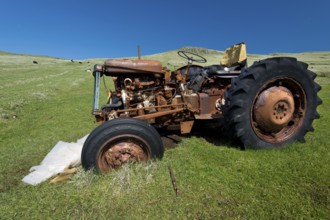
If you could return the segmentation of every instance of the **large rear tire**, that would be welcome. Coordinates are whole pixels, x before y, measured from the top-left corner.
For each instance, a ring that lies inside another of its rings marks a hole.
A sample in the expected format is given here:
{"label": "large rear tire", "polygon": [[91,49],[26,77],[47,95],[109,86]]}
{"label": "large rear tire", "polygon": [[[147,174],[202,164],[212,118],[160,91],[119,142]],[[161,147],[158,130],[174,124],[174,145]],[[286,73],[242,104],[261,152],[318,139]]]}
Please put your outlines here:
{"label": "large rear tire", "polygon": [[118,118],[106,122],[97,127],[88,137],[84,144],[81,157],[82,165],[85,170],[92,169],[105,173],[111,170],[119,167],[123,164],[129,161],[145,161],[152,159],[160,158],[163,156],[164,150],[163,144],[160,136],[156,130],[149,124],[143,120],[132,118]]}
{"label": "large rear tire", "polygon": [[293,58],[282,58],[271,58],[256,62],[250,67],[244,70],[239,77],[232,80],[232,87],[225,94],[224,117],[225,117],[227,132],[231,137],[240,140],[243,144],[244,148],[252,148],[256,149],[265,148],[273,148],[298,140],[303,142],[305,134],[309,131],[313,131],[312,122],[315,119],[320,117],[315,108],[323,102],[316,94],[321,88],[314,80],[317,75],[307,69],[308,65]]}

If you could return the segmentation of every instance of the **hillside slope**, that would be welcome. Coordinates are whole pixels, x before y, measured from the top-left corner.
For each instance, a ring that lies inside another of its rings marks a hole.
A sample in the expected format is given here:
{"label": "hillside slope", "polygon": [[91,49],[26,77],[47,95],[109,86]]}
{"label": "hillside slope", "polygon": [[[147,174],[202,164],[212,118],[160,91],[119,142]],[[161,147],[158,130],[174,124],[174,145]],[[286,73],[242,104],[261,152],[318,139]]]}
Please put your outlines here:
{"label": "hillside slope", "polygon": [[[325,75],[329,76],[330,62],[330,52],[305,52],[307,53],[290,54],[284,53],[280,53],[265,55],[248,54],[248,65],[252,65],[256,61],[272,57],[296,57],[297,59],[310,65],[310,68],[316,72],[320,75],[324,76]],[[185,60],[177,55],[177,51],[181,50],[194,52],[206,58],[208,62],[204,65],[220,64],[220,60],[224,53],[223,51],[218,51],[201,48],[186,47],[175,50],[153,55],[145,56],[141,57],[144,59],[149,59],[160,60],[164,66],[168,66],[169,69],[174,69],[186,64]]]}

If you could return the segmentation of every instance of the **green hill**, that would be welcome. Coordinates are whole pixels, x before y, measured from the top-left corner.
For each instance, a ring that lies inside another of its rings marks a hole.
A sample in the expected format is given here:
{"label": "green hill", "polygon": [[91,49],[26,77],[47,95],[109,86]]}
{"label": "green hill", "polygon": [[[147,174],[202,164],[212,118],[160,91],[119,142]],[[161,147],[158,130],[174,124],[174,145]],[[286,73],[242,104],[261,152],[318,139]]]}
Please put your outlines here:
{"label": "green hill", "polygon": [[[76,219],[328,219],[330,211],[330,154],[329,147],[330,99],[330,52],[321,52],[292,54],[248,55],[249,65],[254,61],[274,56],[293,56],[309,64],[311,69],[318,74],[317,81],[323,87],[319,94],[324,103],[318,109],[322,119],[314,121],[315,132],[307,134],[305,144],[295,143],[281,149],[257,151],[241,151],[218,131],[205,136],[188,136],[174,148],[166,151],[163,159],[145,164],[130,164],[115,172],[105,175],[99,175],[79,169],[78,173],[68,182],[58,185],[42,184],[38,186],[27,186],[21,180],[33,165],[38,165],[54,145],[60,140],[73,142],[90,132],[96,125],[91,114],[93,79],[90,71],[95,63],[103,63],[105,59],[69,60],[43,56],[21,55],[4,52],[0,52],[0,207],[1,219],[61,219],[65,218]],[[157,59],[171,69],[184,65],[185,61],[177,56],[177,50],[141,57],[145,59]],[[210,64],[218,63],[224,52],[200,48],[189,47],[180,49],[196,52],[207,58]],[[179,197],[175,196],[168,170],[169,165],[173,170],[179,190]]]}
{"label": "green hill", "polygon": [[[301,61],[305,62],[310,65],[312,70],[323,76],[329,74],[330,62],[330,52],[306,52],[308,53],[288,54],[280,53],[265,55],[248,54],[248,65],[252,65],[252,62],[271,57],[289,57],[287,56],[295,57]],[[224,53],[223,51],[219,51],[202,48],[189,47],[186,47],[176,50],[162,53],[153,55],[145,56],[141,57],[144,59],[150,59],[159,60],[166,66],[171,69],[177,68],[182,65],[186,64],[185,60],[177,56],[177,50],[183,50],[193,52],[205,57],[209,61],[205,65],[219,64],[220,60]]]}

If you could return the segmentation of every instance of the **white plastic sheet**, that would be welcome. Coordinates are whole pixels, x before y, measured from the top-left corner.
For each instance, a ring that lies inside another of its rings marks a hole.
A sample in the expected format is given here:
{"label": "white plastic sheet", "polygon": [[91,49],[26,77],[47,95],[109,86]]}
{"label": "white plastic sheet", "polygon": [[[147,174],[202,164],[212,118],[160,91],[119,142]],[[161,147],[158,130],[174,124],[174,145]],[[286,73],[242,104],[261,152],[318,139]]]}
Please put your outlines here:
{"label": "white plastic sheet", "polygon": [[78,167],[81,163],[81,153],[83,145],[88,136],[88,134],[82,138],[78,140],[74,143],[70,143],[61,141],[58,142],[46,156],[43,160],[40,165],[31,167],[29,171],[31,172],[21,180],[28,184],[32,185],[36,185],[58,174],[63,172],[66,168],[71,167]]}

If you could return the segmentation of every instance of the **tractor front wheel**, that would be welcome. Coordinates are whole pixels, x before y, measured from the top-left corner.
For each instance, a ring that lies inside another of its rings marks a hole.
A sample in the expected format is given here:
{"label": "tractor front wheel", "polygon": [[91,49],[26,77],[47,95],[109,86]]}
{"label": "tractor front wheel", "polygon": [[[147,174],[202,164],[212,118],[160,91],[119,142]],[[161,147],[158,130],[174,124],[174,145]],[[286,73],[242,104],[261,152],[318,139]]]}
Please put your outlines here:
{"label": "tractor front wheel", "polygon": [[143,120],[131,118],[118,118],[106,122],[97,127],[88,137],[83,147],[81,158],[83,168],[86,170],[94,168],[98,171],[105,173],[111,170],[119,167],[123,164],[129,161],[145,161],[162,157],[164,152],[163,144],[159,134],[152,126]]}

